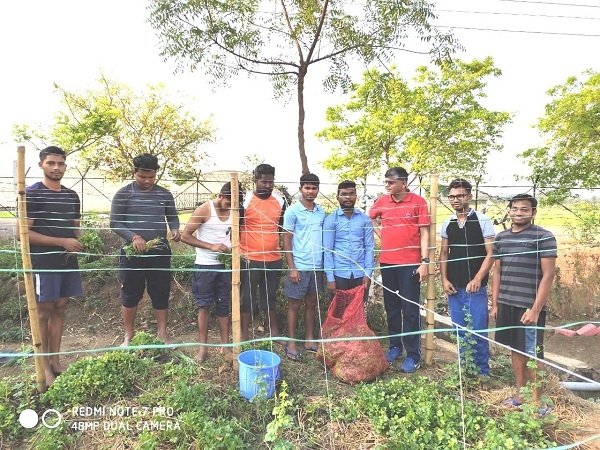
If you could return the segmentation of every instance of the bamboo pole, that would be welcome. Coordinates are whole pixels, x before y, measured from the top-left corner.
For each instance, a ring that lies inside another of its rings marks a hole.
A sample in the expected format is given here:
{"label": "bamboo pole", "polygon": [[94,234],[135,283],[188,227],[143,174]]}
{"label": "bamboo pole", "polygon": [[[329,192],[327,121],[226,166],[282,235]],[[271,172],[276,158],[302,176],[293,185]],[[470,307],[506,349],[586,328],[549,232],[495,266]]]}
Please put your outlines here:
{"label": "bamboo pole", "polygon": [[[239,182],[237,173],[231,173],[231,220],[232,226],[231,233],[232,255],[232,333],[233,343],[239,343],[241,339],[240,302],[240,248],[239,225]],[[240,345],[233,347],[233,366],[235,371],[239,371],[237,356],[240,352]]]}
{"label": "bamboo pole", "polygon": [[43,392],[47,389],[44,369],[43,368],[42,357],[37,354],[42,353],[42,347],[33,280],[27,220],[25,182],[25,146],[19,146],[17,152],[17,175],[18,209],[19,234],[22,262],[24,280],[33,347],[36,373],[36,381],[38,392]]}
{"label": "bamboo pole", "polygon": [[431,220],[429,240],[429,254],[430,262],[428,265],[427,295],[426,324],[428,332],[425,337],[425,365],[431,365],[433,357],[434,343],[434,336],[433,331],[435,327],[434,315],[435,301],[435,267],[436,231],[437,225],[436,221],[438,189],[438,174],[432,174],[430,186],[430,214]]}

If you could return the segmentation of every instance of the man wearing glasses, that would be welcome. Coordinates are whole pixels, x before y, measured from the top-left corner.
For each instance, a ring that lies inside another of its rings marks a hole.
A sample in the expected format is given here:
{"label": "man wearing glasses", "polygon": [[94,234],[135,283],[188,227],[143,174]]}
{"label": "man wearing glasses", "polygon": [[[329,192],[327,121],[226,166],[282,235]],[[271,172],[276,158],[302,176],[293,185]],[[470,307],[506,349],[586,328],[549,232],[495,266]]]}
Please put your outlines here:
{"label": "man wearing glasses", "polygon": [[487,289],[488,275],[493,263],[493,242],[495,234],[492,222],[483,214],[470,208],[472,184],[463,179],[455,179],[450,183],[448,199],[455,213],[443,223],[440,234],[441,238],[440,268],[443,290],[448,296],[449,311],[453,324],[459,327],[461,357],[469,345],[465,337],[465,328],[473,329],[477,334],[473,336],[474,344],[472,348],[474,360],[481,375],[489,377],[489,342],[484,338],[488,335],[485,331],[488,327],[488,306]]}
{"label": "man wearing glasses", "polygon": [[[400,367],[403,372],[412,373],[420,367],[420,310],[419,305],[420,283],[427,276],[429,259],[428,254],[430,218],[426,201],[421,197],[407,190],[408,174],[404,168],[392,167],[385,174],[385,188],[388,194],[378,198],[369,212],[369,216],[373,219],[376,233],[381,239],[380,266],[384,291],[384,302],[388,324],[388,331],[390,336],[389,349],[386,355],[388,362],[393,363],[402,356],[404,347],[407,355]],[[398,336],[403,333],[411,333],[405,337]]]}

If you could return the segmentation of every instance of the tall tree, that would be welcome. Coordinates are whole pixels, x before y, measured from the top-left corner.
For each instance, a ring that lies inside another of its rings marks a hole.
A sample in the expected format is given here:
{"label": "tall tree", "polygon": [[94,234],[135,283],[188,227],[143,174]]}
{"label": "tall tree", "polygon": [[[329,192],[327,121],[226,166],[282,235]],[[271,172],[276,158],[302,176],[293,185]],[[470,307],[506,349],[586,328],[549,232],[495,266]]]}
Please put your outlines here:
{"label": "tall tree", "polygon": [[[128,86],[111,81],[102,75],[99,80],[100,88],[79,93],[69,91],[55,83],[55,88],[61,97],[63,107],[57,114],[56,122],[51,131],[52,141],[63,147],[70,153],[75,153],[85,172],[90,169],[99,169],[112,179],[121,180],[131,177],[131,161],[134,156],[143,153],[149,153],[158,157],[161,168],[158,174],[158,180],[166,174],[176,178],[191,178],[204,155],[200,150],[200,145],[213,139],[213,130],[210,121],[199,121],[188,113],[182,104],[171,102],[162,85],[150,86],[143,92],[135,92]],[[30,131],[27,126],[16,126],[13,133],[23,141],[43,137],[43,133]]]}
{"label": "tall tree", "polygon": [[576,77],[569,77],[564,84],[553,87],[546,92],[553,100],[545,106],[545,116],[538,120],[538,128],[546,141],[542,146],[526,150],[521,155],[528,163],[532,171],[531,179],[544,189],[546,194],[545,201],[558,202],[566,198],[574,188],[591,188],[600,186],[600,112],[600,73],[587,71],[582,81]]}
{"label": "tall tree", "polygon": [[340,0],[153,0],[150,7],[150,22],[162,38],[162,55],[173,57],[193,70],[201,67],[214,81],[222,81],[241,72],[271,76],[275,96],[286,95],[295,83],[298,107],[298,145],[303,174],[309,171],[305,148],[304,125],[305,116],[304,97],[305,80],[310,66],[320,62],[329,62],[329,72],[323,83],[326,89],[347,88],[350,84],[348,73],[350,58],[356,58],[367,64],[373,61],[390,59],[397,50],[405,50],[406,42],[412,37],[419,39],[436,59],[446,57],[456,45],[452,35],[439,32],[429,22],[435,18],[432,5],[424,0],[366,0],[356,3]]}
{"label": "tall tree", "polygon": [[351,99],[347,104],[328,108],[325,119],[331,124],[317,135],[323,138],[338,143],[324,163],[325,167],[338,173],[342,176],[363,179],[380,171],[381,167],[396,164],[407,165],[413,173],[419,176],[434,172],[449,176],[480,177],[485,167],[490,151],[502,149],[498,141],[502,134],[502,128],[510,119],[509,113],[489,110],[479,102],[485,97],[486,78],[500,76],[500,70],[495,67],[490,57],[483,60],[474,60],[470,62],[447,61],[434,68],[419,67],[413,81],[406,81],[394,70],[383,73],[373,69],[364,72],[362,84],[353,85]]}

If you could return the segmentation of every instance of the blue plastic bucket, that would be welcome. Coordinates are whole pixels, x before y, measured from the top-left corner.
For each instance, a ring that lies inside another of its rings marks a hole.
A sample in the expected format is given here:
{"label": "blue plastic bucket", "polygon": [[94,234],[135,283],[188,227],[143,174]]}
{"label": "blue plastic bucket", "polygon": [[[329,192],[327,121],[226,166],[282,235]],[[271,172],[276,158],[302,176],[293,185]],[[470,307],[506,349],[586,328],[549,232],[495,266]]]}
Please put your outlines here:
{"label": "blue plastic bucket", "polygon": [[281,362],[281,358],[276,354],[272,352],[261,350],[250,350],[242,352],[238,355],[239,371],[239,389],[241,394],[246,398],[250,400],[257,396],[265,399],[270,398],[274,395],[275,387],[275,382],[279,377],[279,366]]}

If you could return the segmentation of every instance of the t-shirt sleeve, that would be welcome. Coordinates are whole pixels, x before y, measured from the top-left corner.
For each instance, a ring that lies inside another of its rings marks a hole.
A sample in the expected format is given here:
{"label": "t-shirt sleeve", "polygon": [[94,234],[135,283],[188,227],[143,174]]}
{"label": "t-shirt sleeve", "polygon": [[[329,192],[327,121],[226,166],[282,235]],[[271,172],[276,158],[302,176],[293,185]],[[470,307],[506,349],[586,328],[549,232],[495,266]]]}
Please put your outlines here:
{"label": "t-shirt sleeve", "polygon": [[428,226],[431,224],[431,220],[429,212],[428,206],[425,200],[421,198],[418,207],[417,211],[418,217],[418,226]]}
{"label": "t-shirt sleeve", "polygon": [[501,234],[497,234],[499,235],[496,235],[493,245],[493,257],[497,259],[501,258],[500,257],[500,248]]}
{"label": "t-shirt sleeve", "polygon": [[478,218],[481,228],[483,237],[486,238],[491,238],[495,236],[495,232],[492,221],[486,216],[482,214],[478,214]]}
{"label": "t-shirt sleeve", "polygon": [[548,257],[557,257],[557,242],[555,236],[550,232],[548,231],[542,235],[540,242],[539,249],[541,258]]}
{"label": "t-shirt sleeve", "polygon": [[371,219],[375,219],[381,215],[381,200],[382,196],[375,201],[373,205],[370,209],[369,212],[369,216]]}
{"label": "t-shirt sleeve", "polygon": [[296,216],[292,207],[289,208],[285,210],[283,221],[283,229],[287,231],[293,232],[295,228],[296,220]]}
{"label": "t-shirt sleeve", "polygon": [[81,219],[81,205],[79,196],[77,193],[73,192],[73,200],[75,219],[77,220]]}
{"label": "t-shirt sleeve", "polygon": [[441,227],[440,233],[440,237],[443,239],[448,239],[447,228],[449,224],[450,219],[446,219],[443,223]]}

